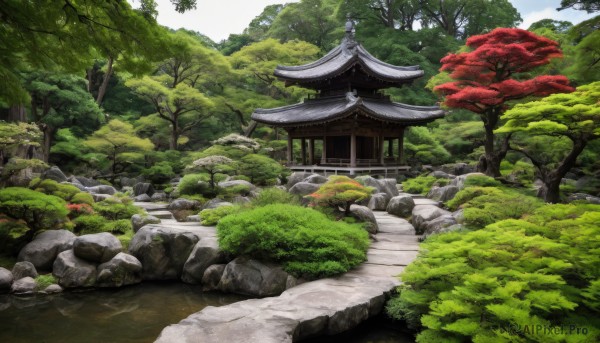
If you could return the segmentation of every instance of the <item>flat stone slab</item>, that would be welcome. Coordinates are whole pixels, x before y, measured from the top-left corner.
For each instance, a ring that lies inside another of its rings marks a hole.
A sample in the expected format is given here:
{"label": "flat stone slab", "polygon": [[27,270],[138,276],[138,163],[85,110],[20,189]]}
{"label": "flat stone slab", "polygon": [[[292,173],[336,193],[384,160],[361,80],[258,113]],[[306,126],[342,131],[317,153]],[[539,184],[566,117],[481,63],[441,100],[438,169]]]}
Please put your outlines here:
{"label": "flat stone slab", "polygon": [[134,202],[134,205],[141,208],[145,209],[147,211],[153,211],[166,210],[168,206],[168,203],[161,203],[141,202]]}
{"label": "flat stone slab", "polygon": [[399,251],[418,251],[419,244],[417,242],[411,243],[399,242],[379,241],[371,243],[370,249],[384,250]]}
{"label": "flat stone slab", "polygon": [[155,210],[151,211],[148,211],[148,214],[160,219],[173,219],[173,215],[170,211],[166,210]]}
{"label": "flat stone slab", "polygon": [[367,262],[368,263],[364,263],[345,274],[348,275],[360,275],[364,276],[366,275],[370,276],[383,277],[397,276],[404,270],[405,266],[392,266],[376,264],[372,264]]}
{"label": "flat stone slab", "polygon": [[440,202],[426,198],[414,198],[415,206],[423,205],[427,205],[440,206]]}
{"label": "flat stone slab", "polygon": [[378,242],[386,242],[407,243],[419,243],[419,240],[420,236],[412,235],[402,235],[390,233],[380,233],[374,236]]}
{"label": "flat stone slab", "polygon": [[416,257],[418,253],[417,251],[396,251],[382,250],[370,249],[367,254],[367,263],[378,264],[382,265],[395,266],[405,266],[411,263]]}

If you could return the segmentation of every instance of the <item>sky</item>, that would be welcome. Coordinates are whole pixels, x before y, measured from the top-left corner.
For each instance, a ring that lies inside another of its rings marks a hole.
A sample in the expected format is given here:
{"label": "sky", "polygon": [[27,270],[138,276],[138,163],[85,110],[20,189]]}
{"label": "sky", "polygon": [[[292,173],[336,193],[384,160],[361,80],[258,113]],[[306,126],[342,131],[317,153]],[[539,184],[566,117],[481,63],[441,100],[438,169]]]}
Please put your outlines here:
{"label": "sky", "polygon": [[[181,14],[177,13],[169,0],[157,0],[159,14],[157,19],[160,24],[175,29],[184,28],[200,32],[206,35],[216,42],[226,39],[231,34],[239,34],[246,28],[252,19],[260,14],[267,5],[290,2],[298,2],[295,0],[197,0],[197,9]],[[588,14],[584,11],[564,10],[559,12],[555,10],[560,4],[560,0],[509,0],[521,14],[523,22],[519,27],[526,29],[534,22],[547,18],[558,20],[566,20],[576,24],[594,16]],[[132,0],[134,7],[140,3]]]}

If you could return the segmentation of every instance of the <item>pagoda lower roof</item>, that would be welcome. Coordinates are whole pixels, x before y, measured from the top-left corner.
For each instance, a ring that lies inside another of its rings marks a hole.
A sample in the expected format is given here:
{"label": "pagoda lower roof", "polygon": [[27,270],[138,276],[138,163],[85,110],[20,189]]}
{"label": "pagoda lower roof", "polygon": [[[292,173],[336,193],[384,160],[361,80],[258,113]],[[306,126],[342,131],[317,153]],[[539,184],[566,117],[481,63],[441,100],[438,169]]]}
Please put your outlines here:
{"label": "pagoda lower roof", "polygon": [[344,38],[341,44],[317,61],[305,65],[297,66],[277,66],[274,72],[274,75],[290,84],[298,83],[305,87],[310,87],[305,84],[317,81],[331,79],[342,74],[358,64],[363,72],[372,77],[383,81],[397,84],[401,84],[409,82],[424,75],[424,71],[418,66],[397,66],[383,62],[373,56],[359,44],[352,39],[348,38]]}
{"label": "pagoda lower roof", "polygon": [[446,113],[437,106],[416,106],[393,102],[388,100],[357,97],[350,94],[345,96],[307,100],[303,103],[271,109],[256,109],[251,118],[260,123],[278,127],[290,127],[316,125],[338,120],[357,113],[378,121],[406,125],[421,125],[443,117]]}

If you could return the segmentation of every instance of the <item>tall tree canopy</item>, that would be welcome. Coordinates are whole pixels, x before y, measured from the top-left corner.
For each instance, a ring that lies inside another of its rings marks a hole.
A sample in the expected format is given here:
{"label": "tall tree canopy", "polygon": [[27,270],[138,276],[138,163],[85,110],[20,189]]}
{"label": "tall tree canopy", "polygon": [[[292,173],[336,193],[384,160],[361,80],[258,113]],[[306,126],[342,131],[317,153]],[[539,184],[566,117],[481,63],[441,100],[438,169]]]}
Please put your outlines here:
{"label": "tall tree canopy", "polygon": [[538,171],[540,177],[543,182],[542,195],[547,202],[559,203],[559,187],[567,172],[574,167],[578,157],[592,140],[600,139],[600,81],[591,84],[578,87],[575,92],[568,94],[555,94],[540,100],[517,105],[513,108],[507,111],[503,118],[507,122],[495,132],[502,133],[513,133],[511,148],[524,154],[530,159]]}
{"label": "tall tree canopy", "polygon": [[443,58],[441,71],[449,72],[454,81],[445,83],[433,89],[445,95],[444,104],[449,107],[466,109],[478,114],[483,122],[485,130],[485,154],[480,161],[479,169],[491,176],[500,176],[500,162],[506,156],[508,137],[501,143],[496,142],[494,132],[500,123],[500,118],[507,107],[507,102],[531,96],[543,96],[558,92],[568,92],[573,90],[568,84],[568,79],[561,75],[545,75],[529,78],[527,73],[538,67],[549,63],[550,59],[562,56],[557,42],[534,34],[528,31],[519,29],[498,28],[487,34],[470,37],[466,44],[470,51],[449,55]]}

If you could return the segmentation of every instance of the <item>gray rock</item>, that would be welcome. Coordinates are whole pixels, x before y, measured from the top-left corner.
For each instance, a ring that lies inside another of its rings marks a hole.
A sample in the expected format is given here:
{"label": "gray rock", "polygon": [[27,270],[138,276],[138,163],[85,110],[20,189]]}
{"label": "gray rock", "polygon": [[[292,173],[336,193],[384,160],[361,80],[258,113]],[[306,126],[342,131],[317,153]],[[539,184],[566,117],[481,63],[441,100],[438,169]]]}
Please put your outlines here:
{"label": "gray rock", "polygon": [[162,221],[158,218],[154,216],[150,215],[146,215],[134,214],[131,219],[133,231],[136,232],[142,227],[149,224],[160,224]]}
{"label": "gray rock", "polygon": [[77,257],[73,252],[73,250],[68,250],[60,253],[54,262],[52,275],[57,279],[59,285],[65,288],[90,287],[95,284],[97,274],[96,269],[96,265]]}
{"label": "gray rock", "polygon": [[218,186],[224,189],[232,188],[234,187],[243,186],[247,187],[249,191],[252,190],[256,189],[256,186],[249,182],[244,180],[232,180],[230,181],[226,181],[220,182],[219,181]]}
{"label": "gray rock", "polygon": [[276,296],[285,291],[288,275],[280,266],[270,263],[265,263],[245,257],[239,257],[227,264],[222,277],[217,288],[221,291],[260,297]]}
{"label": "gray rock", "polygon": [[446,164],[441,166],[442,171],[454,175],[461,175],[465,174],[472,173],[475,171],[475,167],[469,165],[465,163],[455,163],[451,164]]}
{"label": "gray rock", "polygon": [[75,176],[76,180],[84,186],[86,187],[90,187],[99,186],[103,184],[97,180],[80,176]]}
{"label": "gray rock", "polygon": [[197,210],[201,207],[199,202],[195,200],[191,200],[183,198],[179,198],[171,202],[168,206],[168,210],[172,211],[191,210]]}
{"label": "gray rock", "polygon": [[135,178],[123,177],[121,177],[120,182],[121,187],[134,187],[136,184],[145,182],[143,176],[139,176]]}
{"label": "gray rock", "polygon": [[287,182],[286,187],[288,190],[290,189],[296,184],[303,181],[304,180],[308,177],[312,175],[313,175],[313,173],[307,172],[294,172],[287,178]]}
{"label": "gray rock", "polygon": [[464,213],[464,209],[460,209],[452,213],[452,215],[455,219],[458,224],[464,224],[465,220]]}
{"label": "gray rock", "polygon": [[43,290],[43,293],[50,294],[54,294],[63,292],[63,289],[60,285],[56,284],[51,284]]}
{"label": "gray rock", "polygon": [[327,182],[328,180],[326,177],[318,174],[314,174],[304,179],[303,182],[311,183],[316,184],[323,184]]}
{"label": "gray rock", "polygon": [[358,220],[367,224],[365,227],[370,234],[376,234],[378,230],[378,225],[375,217],[372,210],[367,207],[353,204],[350,208],[351,215]]}
{"label": "gray rock", "polygon": [[232,203],[237,204],[245,204],[250,203],[251,200],[247,197],[243,196],[235,196],[232,201]]}
{"label": "gray rock", "polygon": [[168,198],[167,194],[161,191],[162,192],[155,192],[151,197],[151,201],[154,202],[164,202],[168,200]]}
{"label": "gray rock", "polygon": [[461,175],[456,177],[456,178],[451,181],[450,185],[458,187],[459,190],[462,190],[465,186],[465,182],[467,178],[474,176],[486,176],[482,173],[469,173],[467,174]]}
{"label": "gray rock", "polygon": [[186,222],[201,222],[201,217],[198,215],[190,215],[186,217]]}
{"label": "gray rock", "polygon": [[0,267],[0,293],[4,293],[7,292],[12,289],[11,288],[14,278],[11,272],[8,270],[2,267]]}
{"label": "gray rock", "polygon": [[148,195],[149,197],[153,195],[155,192],[153,185],[150,183],[145,183],[141,182],[136,184],[133,187],[134,196],[138,196],[144,194]]}
{"label": "gray rock", "polygon": [[299,182],[293,185],[289,190],[289,193],[304,196],[312,193],[316,191],[320,188],[320,185],[306,182]]}
{"label": "gray rock", "polygon": [[412,212],[412,223],[416,230],[417,234],[421,234],[425,229],[425,223],[433,220],[444,215],[451,215],[451,213],[436,206],[432,205],[419,205],[414,208]]}
{"label": "gray rock", "polygon": [[208,267],[205,271],[202,278],[201,282],[203,286],[203,291],[207,291],[216,290],[226,267],[226,264],[216,264]]}
{"label": "gray rock", "polygon": [[195,246],[188,258],[183,268],[182,281],[193,284],[201,283],[204,273],[209,266],[216,264],[220,264],[225,262],[225,254],[220,249],[216,238],[208,237],[203,237]]}
{"label": "gray rock", "polygon": [[76,256],[91,262],[102,263],[109,261],[123,249],[121,242],[113,235],[107,232],[84,235],[76,238],[73,244],[73,251]]}
{"label": "gray rock", "polygon": [[376,179],[370,176],[358,176],[356,180],[367,186],[375,188],[375,193],[386,193],[389,198],[396,197],[394,196],[400,195],[396,186],[397,183],[395,179]]}
{"label": "gray rock", "polygon": [[64,173],[56,166],[52,166],[51,168],[45,171],[42,175],[42,179],[50,179],[60,183],[68,180]]}
{"label": "gray rock", "polygon": [[139,283],[142,281],[142,265],[138,259],[131,255],[120,252],[109,261],[101,264],[97,268],[97,276],[96,285],[100,287],[119,287]]}
{"label": "gray rock", "polygon": [[449,179],[451,178],[449,174],[445,172],[440,170],[436,170],[429,174],[429,175],[439,179],[440,178]]}
{"label": "gray rock", "polygon": [[176,228],[166,227],[151,224],[145,226],[138,231],[130,242],[129,248],[129,252],[141,262],[143,267],[143,272],[142,276],[144,280],[176,280],[180,279],[183,271],[183,267],[199,238],[195,233]]}
{"label": "gray rock", "polygon": [[460,189],[456,186],[450,185],[442,187],[433,186],[427,195],[427,197],[433,200],[444,202],[448,201],[454,198]]}
{"label": "gray rock", "polygon": [[105,185],[97,185],[99,186],[86,187],[87,191],[93,194],[113,195],[117,192],[115,188],[113,186]]}
{"label": "gray rock", "polygon": [[389,201],[391,198],[385,193],[376,193],[371,196],[368,202],[367,207],[371,209],[372,210],[381,211],[385,211],[387,208]]}
{"label": "gray rock", "polygon": [[31,262],[27,261],[20,261],[22,262],[18,262],[13,266],[12,271],[13,278],[16,280],[26,277],[31,277],[35,279],[38,275],[37,271],[35,267]]}
{"label": "gray rock", "polygon": [[151,200],[152,200],[150,196],[146,194],[142,194],[134,197],[134,201],[137,202],[151,202]]}
{"label": "gray rock", "polygon": [[36,287],[37,285],[35,281],[32,277],[24,277],[13,282],[11,288],[11,292],[15,294],[24,295],[31,294],[35,293]]}
{"label": "gray rock", "polygon": [[95,202],[99,202],[113,197],[112,195],[106,194],[98,194],[92,193],[92,196]]}
{"label": "gray rock", "polygon": [[436,218],[423,224],[424,229],[423,230],[423,235],[426,237],[430,235],[439,233],[444,232],[445,229],[456,224],[457,224],[456,220],[451,214],[447,214]]}
{"label": "gray rock", "polygon": [[203,209],[213,209],[223,205],[218,205],[221,203],[225,203],[227,202],[222,199],[218,198],[214,198],[206,202],[202,208]]}
{"label": "gray rock", "polygon": [[411,195],[406,193],[403,193],[399,195],[391,198],[387,206],[386,211],[390,214],[405,218],[409,216],[412,212],[414,207],[415,207],[415,203]]}
{"label": "gray rock", "polygon": [[577,180],[575,186],[577,190],[581,190],[585,192],[587,191],[589,192],[593,191],[597,191],[600,186],[600,181],[598,178],[591,176],[583,176]]}
{"label": "gray rock", "polygon": [[66,182],[61,182],[61,184],[70,185],[76,187],[80,190],[85,192],[86,191],[87,191],[86,187],[81,184],[82,183],[77,182],[77,183],[72,182],[68,182],[64,181]]}
{"label": "gray rock", "polygon": [[48,230],[39,234],[19,252],[18,261],[30,261],[35,267],[38,270],[44,271],[51,270],[54,261],[59,253],[66,250],[71,249],[73,242],[76,237],[72,232],[65,230]]}
{"label": "gray rock", "polygon": [[580,201],[586,201],[593,204],[600,204],[600,197],[596,197],[588,194],[582,193],[573,193],[568,196],[567,201],[567,202]]}

